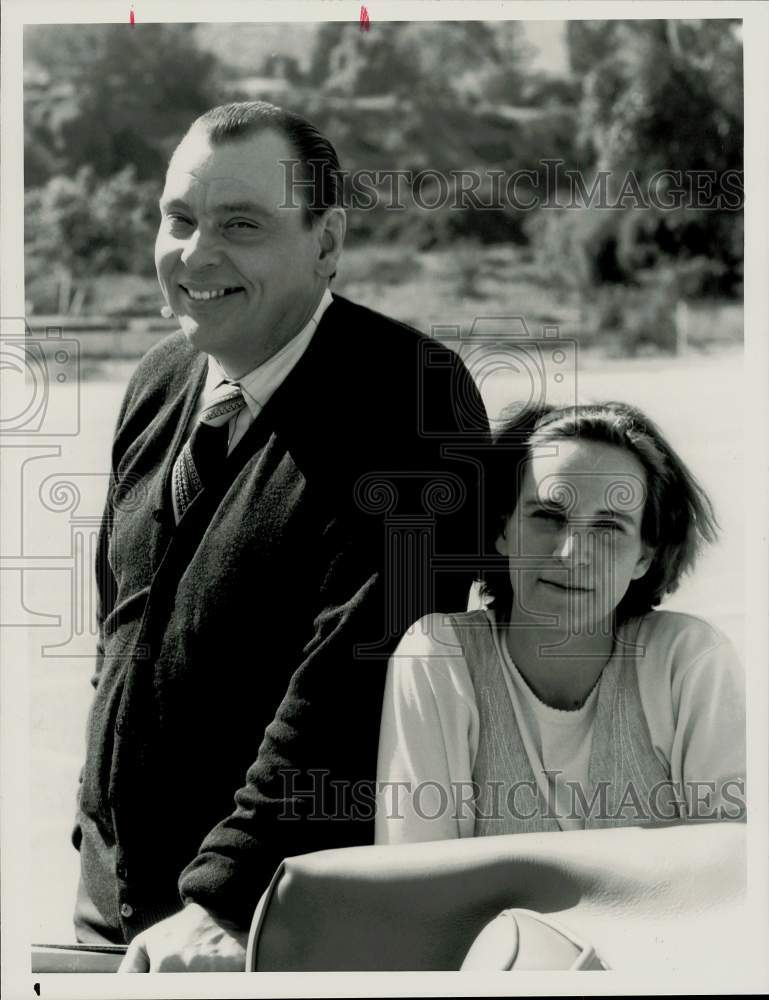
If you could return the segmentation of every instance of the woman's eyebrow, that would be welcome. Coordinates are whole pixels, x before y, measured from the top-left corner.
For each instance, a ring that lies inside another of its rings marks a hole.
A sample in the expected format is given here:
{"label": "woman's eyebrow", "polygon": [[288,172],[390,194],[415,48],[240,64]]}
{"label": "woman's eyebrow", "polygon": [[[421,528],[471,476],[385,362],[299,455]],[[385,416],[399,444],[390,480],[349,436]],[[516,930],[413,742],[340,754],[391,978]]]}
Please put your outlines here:
{"label": "woman's eyebrow", "polygon": [[524,501],[524,507],[528,509],[543,508],[550,509],[563,510],[570,506],[566,499],[557,495],[552,497],[547,496],[540,498],[539,497],[530,499]]}
{"label": "woman's eyebrow", "polygon": [[[523,506],[525,510],[543,509],[562,512],[568,509],[570,505],[566,497],[556,496],[551,498],[547,497],[523,500]],[[633,525],[635,520],[632,514],[607,508],[602,508],[595,511],[589,518],[609,518]]]}
{"label": "woman's eyebrow", "polygon": [[596,516],[603,517],[607,517],[622,521],[631,524],[635,523],[632,514],[606,508],[607,509],[600,509],[595,512]]}

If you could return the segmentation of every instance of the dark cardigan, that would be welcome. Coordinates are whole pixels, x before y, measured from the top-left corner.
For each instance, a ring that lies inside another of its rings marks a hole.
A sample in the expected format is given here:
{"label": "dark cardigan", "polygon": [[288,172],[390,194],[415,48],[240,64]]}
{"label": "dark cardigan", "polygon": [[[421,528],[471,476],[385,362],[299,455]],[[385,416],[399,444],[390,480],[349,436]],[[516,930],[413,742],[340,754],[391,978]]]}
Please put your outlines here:
{"label": "dark cardigan", "polygon": [[168,479],[205,376],[207,356],[194,351],[180,332],[165,339],[145,356],[130,382],[119,417],[112,457],[112,478],[97,556],[100,639],[75,842],[80,848],[83,887],[116,940],[127,939],[192,900],[243,927],[282,857],[325,848],[371,842],[379,715],[387,657],[408,625],[433,610],[462,610],[481,548],[479,450],[489,429],[479,394],[456,354],[407,327],[336,296],[302,358],[228,458],[220,480],[197,497],[178,526],[174,526]]}

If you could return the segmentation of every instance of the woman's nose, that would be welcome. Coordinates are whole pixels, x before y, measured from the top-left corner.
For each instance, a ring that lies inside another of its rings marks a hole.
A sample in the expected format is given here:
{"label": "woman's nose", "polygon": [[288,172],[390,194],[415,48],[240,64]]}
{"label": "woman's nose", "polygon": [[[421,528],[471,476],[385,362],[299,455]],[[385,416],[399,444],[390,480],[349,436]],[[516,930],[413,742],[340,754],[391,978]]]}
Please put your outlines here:
{"label": "woman's nose", "polygon": [[589,529],[567,524],[560,533],[556,545],[555,556],[571,565],[584,565],[590,561],[591,539]]}

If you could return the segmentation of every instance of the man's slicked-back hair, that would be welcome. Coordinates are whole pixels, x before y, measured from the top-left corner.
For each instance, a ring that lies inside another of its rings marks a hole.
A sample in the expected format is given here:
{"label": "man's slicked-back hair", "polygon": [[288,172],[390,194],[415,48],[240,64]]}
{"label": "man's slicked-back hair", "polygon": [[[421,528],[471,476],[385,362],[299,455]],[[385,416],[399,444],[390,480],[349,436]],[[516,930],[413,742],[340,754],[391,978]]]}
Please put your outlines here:
{"label": "man's slicked-back hair", "polygon": [[304,202],[308,222],[321,215],[329,208],[342,205],[339,174],[340,168],[336,150],[329,140],[313,125],[297,114],[264,101],[231,102],[212,108],[194,121],[187,134],[196,129],[204,129],[212,144],[216,145],[248,138],[263,131],[274,130],[283,135],[291,146],[297,161],[297,167],[292,174],[287,174],[287,194],[292,195],[288,182],[290,178],[300,181],[297,199]]}

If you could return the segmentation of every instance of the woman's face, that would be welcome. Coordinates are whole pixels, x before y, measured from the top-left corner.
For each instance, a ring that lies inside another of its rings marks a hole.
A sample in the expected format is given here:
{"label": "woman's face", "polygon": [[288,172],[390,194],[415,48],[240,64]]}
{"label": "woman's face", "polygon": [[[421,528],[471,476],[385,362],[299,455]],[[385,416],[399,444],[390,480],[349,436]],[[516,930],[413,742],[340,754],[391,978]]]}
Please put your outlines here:
{"label": "woman's face", "polygon": [[652,561],[653,550],[641,540],[641,526],[646,496],[646,472],[635,455],[617,446],[569,438],[536,444],[526,465],[518,503],[497,541],[497,550],[508,557],[513,595],[514,617],[540,616],[540,622],[574,634],[611,629],[614,611],[633,580],[643,576]]}

